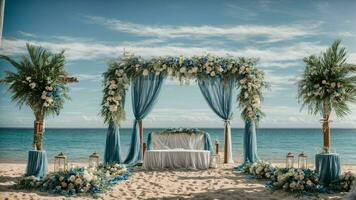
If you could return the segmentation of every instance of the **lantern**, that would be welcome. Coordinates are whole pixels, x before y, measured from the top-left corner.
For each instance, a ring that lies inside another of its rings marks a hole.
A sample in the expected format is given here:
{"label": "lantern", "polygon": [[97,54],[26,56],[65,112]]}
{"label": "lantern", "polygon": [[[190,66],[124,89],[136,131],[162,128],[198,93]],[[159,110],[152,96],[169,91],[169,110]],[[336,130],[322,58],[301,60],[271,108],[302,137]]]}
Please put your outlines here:
{"label": "lantern", "polygon": [[303,152],[299,154],[298,157],[298,168],[304,169],[307,168],[307,156],[303,153],[305,152]]}
{"label": "lantern", "polygon": [[217,157],[218,159],[217,155],[211,155],[210,158],[210,166],[208,167],[213,168],[217,168],[217,164],[218,160]]}
{"label": "lantern", "polygon": [[63,172],[67,171],[67,158],[61,151],[56,157],[55,155],[54,170],[55,171],[65,171]]}
{"label": "lantern", "polygon": [[89,156],[89,168],[94,168],[98,166],[99,164],[99,155],[95,152]]}
{"label": "lantern", "polygon": [[289,152],[286,157],[286,168],[293,168],[294,162],[294,157],[293,153]]}

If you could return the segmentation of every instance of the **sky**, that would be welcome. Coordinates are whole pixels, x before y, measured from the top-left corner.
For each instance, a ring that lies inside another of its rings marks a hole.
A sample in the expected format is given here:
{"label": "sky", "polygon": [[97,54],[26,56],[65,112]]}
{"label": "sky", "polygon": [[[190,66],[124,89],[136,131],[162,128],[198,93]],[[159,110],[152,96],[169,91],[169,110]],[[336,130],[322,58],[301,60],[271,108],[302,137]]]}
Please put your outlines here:
{"label": "sky", "polygon": [[[265,128],[320,128],[320,116],[313,116],[304,111],[300,111],[300,105],[296,97],[296,78],[304,69],[303,58],[312,54],[318,54],[325,49],[336,39],[341,39],[348,52],[348,62],[356,64],[356,1],[302,1],[271,1],[267,0],[255,1],[182,0],[178,1],[159,0],[139,1],[131,0],[123,1],[63,0],[59,1],[51,0],[6,0],[5,7],[3,38],[1,42],[0,53],[18,58],[25,53],[25,44],[29,42],[49,49],[54,52],[65,50],[67,71],[72,75],[78,77],[81,82],[70,85],[71,90],[69,94],[72,100],[67,101],[59,116],[49,117],[46,121],[46,127],[102,128],[106,126],[99,114],[102,95],[102,74],[107,68],[107,62],[121,56],[124,50],[147,58],[166,55],[183,56],[203,55],[208,53],[220,56],[229,55],[259,58],[257,67],[265,72],[267,80],[272,87],[264,91],[265,98],[261,106],[266,115],[259,126]],[[196,84],[180,85],[178,81],[168,78],[163,86],[157,103],[150,114],[144,119],[145,127],[223,127],[223,123],[208,106]],[[1,85],[0,90],[0,127],[32,127],[34,118],[30,109],[24,106],[20,109],[11,100],[6,86]],[[356,128],[356,106],[351,104],[352,114],[342,119],[333,118],[332,127],[345,128]],[[133,118],[129,92],[126,102],[127,119],[122,123],[122,127],[131,127]],[[240,110],[235,108],[231,127],[244,127],[243,122],[240,117]],[[4,71],[14,69],[7,63],[0,61],[0,77],[4,77]]]}

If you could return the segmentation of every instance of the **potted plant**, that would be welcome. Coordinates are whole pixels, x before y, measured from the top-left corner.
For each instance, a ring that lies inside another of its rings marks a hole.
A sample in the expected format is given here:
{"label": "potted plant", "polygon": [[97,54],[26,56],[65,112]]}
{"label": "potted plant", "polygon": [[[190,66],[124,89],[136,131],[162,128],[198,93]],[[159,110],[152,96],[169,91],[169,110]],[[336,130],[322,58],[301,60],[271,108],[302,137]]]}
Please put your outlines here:
{"label": "potted plant", "polygon": [[320,180],[322,184],[328,184],[339,176],[341,171],[340,166],[340,159],[338,155],[330,153],[331,146],[330,137],[330,114],[335,113],[337,117],[343,117],[351,112],[349,107],[349,103],[356,103],[356,65],[346,63],[347,54],[345,47],[340,47],[340,41],[337,40],[324,52],[319,56],[314,55],[304,58],[304,60],[306,67],[298,83],[298,98],[302,105],[302,109],[306,107],[310,114],[316,115],[320,114],[322,117],[323,147],[323,151],[321,154],[317,154],[315,160],[316,170],[320,172]]}
{"label": "potted plant", "polygon": [[77,78],[69,77],[64,68],[65,60],[64,51],[57,54],[53,54],[46,49],[33,45],[27,44],[28,56],[23,56],[21,60],[17,61],[5,55],[0,55],[0,59],[7,61],[14,67],[16,71],[6,71],[4,79],[0,79],[1,83],[9,85],[8,91],[12,94],[11,98],[20,108],[24,105],[29,106],[33,112],[35,117],[34,126],[33,149],[35,150],[29,152],[29,156],[27,170],[27,175],[34,175],[40,177],[44,176],[47,171],[47,157],[43,147],[44,120],[47,116],[54,115],[59,115],[60,111],[63,107],[65,99],[69,99],[67,94],[68,90],[67,83],[76,82]]}

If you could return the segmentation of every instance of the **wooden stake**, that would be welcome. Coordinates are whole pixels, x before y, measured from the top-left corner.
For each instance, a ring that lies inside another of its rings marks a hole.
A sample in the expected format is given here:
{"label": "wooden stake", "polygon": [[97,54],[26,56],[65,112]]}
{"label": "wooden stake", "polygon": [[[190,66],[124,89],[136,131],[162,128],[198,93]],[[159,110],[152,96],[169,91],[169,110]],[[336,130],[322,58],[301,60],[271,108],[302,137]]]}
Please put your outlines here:
{"label": "wooden stake", "polygon": [[228,137],[227,133],[228,135],[227,128],[227,122],[225,122],[224,131],[224,163],[228,163],[227,156],[227,149],[228,143],[227,139]]}
{"label": "wooden stake", "polygon": [[141,160],[143,157],[143,123],[141,119],[138,123],[139,123],[139,136],[140,144],[140,148]]}

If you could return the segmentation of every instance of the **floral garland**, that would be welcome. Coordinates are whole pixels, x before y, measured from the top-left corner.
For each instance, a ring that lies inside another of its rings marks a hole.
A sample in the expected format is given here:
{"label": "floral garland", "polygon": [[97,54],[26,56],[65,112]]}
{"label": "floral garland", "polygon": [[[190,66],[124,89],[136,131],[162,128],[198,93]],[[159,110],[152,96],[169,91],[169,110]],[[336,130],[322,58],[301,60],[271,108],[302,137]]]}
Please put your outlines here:
{"label": "floral garland", "polygon": [[53,172],[45,176],[43,179],[39,180],[33,176],[21,178],[14,186],[14,190],[15,189],[38,190],[68,196],[75,196],[81,194],[89,194],[93,196],[111,189],[112,185],[113,185],[122,180],[127,180],[129,175],[127,168],[118,164],[112,164],[104,167],[100,166],[94,169],[90,168],[76,168],[72,169],[67,172]]}
{"label": "floral garland", "polygon": [[205,134],[205,131],[200,130],[195,128],[169,128],[171,129],[166,129],[159,133],[162,134],[178,134],[182,133],[189,134]]}
{"label": "floral garland", "polygon": [[297,196],[308,195],[317,195],[320,193],[347,192],[351,189],[353,183],[356,178],[351,172],[347,172],[342,175],[336,180],[326,187],[321,185],[319,182],[319,176],[314,170],[308,169],[282,168],[277,167],[268,162],[264,161],[260,161],[255,163],[247,163],[237,170],[253,178],[267,180],[266,186],[272,190],[272,191],[281,190],[296,194]]}
{"label": "floral garland", "polygon": [[129,54],[125,54],[119,60],[109,63],[109,70],[103,74],[104,78],[104,84],[102,106],[101,113],[106,123],[115,123],[119,125],[121,121],[125,119],[124,101],[127,90],[132,80],[141,75],[147,76],[151,73],[158,75],[162,74],[177,78],[182,83],[189,84],[190,79],[203,79],[215,77],[221,78],[223,83],[227,83],[231,78],[236,80],[236,87],[240,87],[240,94],[237,100],[242,111],[242,119],[258,121],[263,115],[260,106],[262,98],[262,89],[268,85],[264,81],[264,73],[254,67],[256,63],[255,59],[227,57],[220,57],[208,55],[206,56],[195,56],[188,58],[182,56],[178,57],[160,57],[147,60],[140,57]]}

